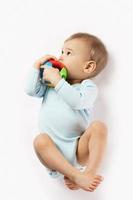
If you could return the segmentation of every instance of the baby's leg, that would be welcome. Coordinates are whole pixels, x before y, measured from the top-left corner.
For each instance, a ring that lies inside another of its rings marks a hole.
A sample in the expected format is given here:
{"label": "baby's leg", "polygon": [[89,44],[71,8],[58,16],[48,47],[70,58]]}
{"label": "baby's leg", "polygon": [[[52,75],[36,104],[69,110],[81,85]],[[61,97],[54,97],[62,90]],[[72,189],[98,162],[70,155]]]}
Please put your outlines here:
{"label": "baby's leg", "polygon": [[37,152],[36,148],[34,148],[37,156],[41,163],[45,166],[50,169],[50,168],[47,164],[41,157],[39,153]]}
{"label": "baby's leg", "polygon": [[[106,144],[107,138],[107,130],[106,126],[102,122],[96,121],[97,122],[93,122],[89,127],[83,134],[80,138],[78,142],[77,149],[77,158],[78,162],[82,165],[86,165],[87,166],[84,172],[84,173],[88,174],[88,176],[93,178],[97,172],[99,168],[102,161],[103,156]],[[67,185],[70,189],[77,189],[79,188],[66,177],[64,177]],[[98,181],[97,184],[95,184],[93,183],[91,187],[93,191],[98,185]]]}
{"label": "baby's leg", "polygon": [[53,141],[48,135],[44,133],[45,134],[40,134],[35,138],[34,143],[34,147],[37,154],[42,164],[51,169],[56,170],[68,177],[72,180],[76,177],[75,176],[79,174],[80,173],[79,170],[74,167],[68,162],[57,148]]}
{"label": "baby's leg", "polygon": [[[89,187],[91,182],[89,177],[85,173],[85,175],[77,169],[74,167],[68,162],[57,148],[52,139],[46,134],[41,134],[37,136],[34,141],[34,146],[36,151],[44,162],[44,166],[45,164],[46,163],[49,168],[55,170],[56,170],[63,174],[67,177],[69,177],[70,180],[74,182],[81,188],[87,191],[91,191],[91,189]],[[94,177],[95,181],[97,181],[101,179],[101,177],[97,175]]]}
{"label": "baby's leg", "polygon": [[105,124],[99,121],[95,121],[97,122],[93,122],[83,134],[80,138],[78,143],[77,152],[77,159],[80,164],[85,164],[87,167],[85,171],[93,171],[95,174],[98,171],[102,162],[104,154],[107,141],[107,128]]}

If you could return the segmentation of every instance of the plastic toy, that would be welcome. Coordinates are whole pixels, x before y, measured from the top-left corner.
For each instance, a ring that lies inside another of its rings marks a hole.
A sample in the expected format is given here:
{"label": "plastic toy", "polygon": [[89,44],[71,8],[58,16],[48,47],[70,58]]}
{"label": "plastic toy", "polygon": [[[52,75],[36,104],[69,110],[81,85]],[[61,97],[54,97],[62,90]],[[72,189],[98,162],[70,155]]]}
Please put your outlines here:
{"label": "plastic toy", "polygon": [[55,87],[49,82],[44,80],[43,77],[43,72],[44,74],[44,78],[45,76],[45,68],[54,67],[59,69],[59,72],[62,78],[67,79],[67,77],[68,73],[66,68],[64,64],[60,62],[53,59],[51,59],[43,63],[40,69],[40,78],[42,83],[44,83],[50,87]]}

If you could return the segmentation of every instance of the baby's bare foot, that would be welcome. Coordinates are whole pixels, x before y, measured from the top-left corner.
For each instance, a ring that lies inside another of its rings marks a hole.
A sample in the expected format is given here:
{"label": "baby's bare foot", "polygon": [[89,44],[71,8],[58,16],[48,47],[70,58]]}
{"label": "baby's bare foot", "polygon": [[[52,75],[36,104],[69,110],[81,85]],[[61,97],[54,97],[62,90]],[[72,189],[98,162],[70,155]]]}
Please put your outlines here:
{"label": "baby's bare foot", "polygon": [[103,177],[99,175],[95,175],[94,173],[90,171],[88,172],[85,171],[83,172],[78,173],[74,180],[71,182],[73,182],[77,185],[71,185],[74,187],[79,187],[83,189],[84,190],[92,192],[96,189],[103,179]]}

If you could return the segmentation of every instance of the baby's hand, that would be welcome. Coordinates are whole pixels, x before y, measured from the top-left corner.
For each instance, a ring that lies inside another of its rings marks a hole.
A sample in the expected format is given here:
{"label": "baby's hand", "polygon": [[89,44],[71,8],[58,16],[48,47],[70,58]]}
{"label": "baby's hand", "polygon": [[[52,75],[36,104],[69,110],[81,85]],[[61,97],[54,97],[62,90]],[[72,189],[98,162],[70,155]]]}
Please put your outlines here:
{"label": "baby's hand", "polygon": [[57,59],[57,58],[51,55],[46,55],[42,57],[36,61],[35,60],[34,66],[35,68],[40,69],[40,68],[42,64],[50,59],[58,60]]}
{"label": "baby's hand", "polygon": [[45,72],[43,76],[44,80],[53,83],[51,84],[55,87],[58,82],[63,78],[60,76],[59,69],[52,67],[49,68],[47,68],[46,67]]}

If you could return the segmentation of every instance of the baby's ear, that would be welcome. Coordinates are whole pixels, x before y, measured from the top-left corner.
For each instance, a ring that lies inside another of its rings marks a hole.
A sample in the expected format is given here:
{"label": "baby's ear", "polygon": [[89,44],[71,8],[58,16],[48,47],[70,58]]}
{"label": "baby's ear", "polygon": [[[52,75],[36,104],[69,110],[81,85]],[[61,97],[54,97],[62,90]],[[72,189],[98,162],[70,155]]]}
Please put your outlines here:
{"label": "baby's ear", "polygon": [[87,61],[84,66],[84,72],[89,73],[89,74],[93,72],[96,68],[96,62],[94,61]]}

